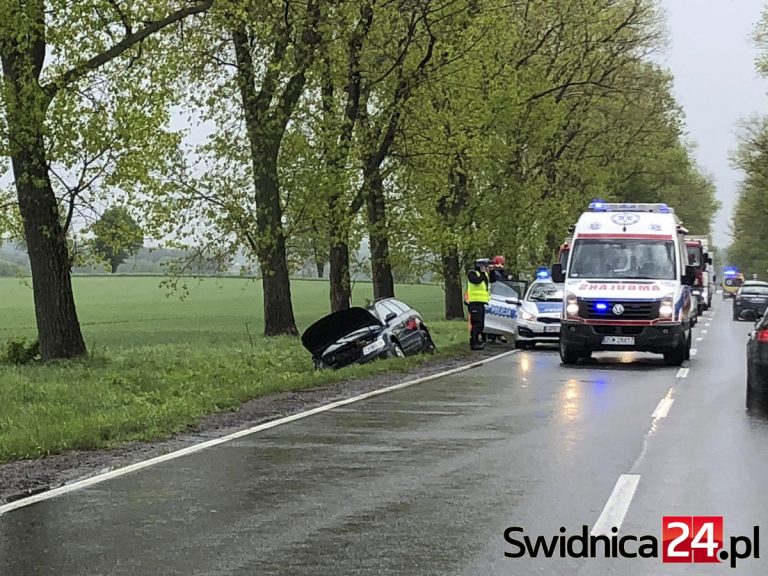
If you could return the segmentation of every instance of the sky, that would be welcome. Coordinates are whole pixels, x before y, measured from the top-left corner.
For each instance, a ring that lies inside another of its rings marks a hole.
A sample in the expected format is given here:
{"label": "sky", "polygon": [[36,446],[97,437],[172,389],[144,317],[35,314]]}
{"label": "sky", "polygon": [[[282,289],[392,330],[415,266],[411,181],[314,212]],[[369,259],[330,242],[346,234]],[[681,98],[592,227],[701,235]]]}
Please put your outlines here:
{"label": "sky", "polygon": [[729,223],[741,174],[731,166],[729,156],[736,147],[739,121],[755,114],[768,114],[768,81],[757,74],[754,63],[758,52],[750,37],[768,0],[663,0],[662,4],[666,10],[669,45],[660,59],[674,74],[675,94],[685,113],[689,138],[696,144],[696,159],[703,170],[713,176],[722,208],[715,220],[713,229],[714,243],[723,248],[730,243]]}

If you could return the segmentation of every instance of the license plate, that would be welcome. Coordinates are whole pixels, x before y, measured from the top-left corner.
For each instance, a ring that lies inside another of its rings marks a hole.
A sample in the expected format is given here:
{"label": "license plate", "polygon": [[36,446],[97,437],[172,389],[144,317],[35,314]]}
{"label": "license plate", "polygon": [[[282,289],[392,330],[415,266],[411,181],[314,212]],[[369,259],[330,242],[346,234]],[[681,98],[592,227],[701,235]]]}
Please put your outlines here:
{"label": "license plate", "polygon": [[363,354],[364,356],[372,353],[385,347],[384,340],[378,340],[368,345],[363,348]]}
{"label": "license plate", "polygon": [[602,344],[607,345],[635,345],[635,338],[633,337],[607,336],[604,336],[602,340]]}
{"label": "license plate", "polygon": [[560,331],[560,325],[554,325],[550,326],[545,326],[544,328],[544,332],[547,333],[559,333]]}

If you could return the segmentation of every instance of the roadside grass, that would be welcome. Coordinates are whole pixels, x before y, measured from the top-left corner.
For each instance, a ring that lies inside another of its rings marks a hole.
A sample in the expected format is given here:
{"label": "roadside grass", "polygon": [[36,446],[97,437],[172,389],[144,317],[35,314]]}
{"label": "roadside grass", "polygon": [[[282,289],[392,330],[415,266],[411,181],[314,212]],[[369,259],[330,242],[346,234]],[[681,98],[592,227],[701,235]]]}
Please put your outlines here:
{"label": "roadside grass", "polygon": [[[259,285],[243,280],[208,281],[193,288],[188,300],[168,299],[158,287],[158,278],[122,278],[76,278],[79,309],[91,355],[85,360],[21,366],[0,366],[0,462],[38,457],[74,449],[110,448],[129,441],[157,440],[182,431],[207,414],[235,409],[247,400],[275,392],[304,389],[411,368],[430,360],[430,356],[395,359],[332,371],[314,371],[309,354],[294,337],[266,338],[261,335]],[[442,312],[442,290],[436,286],[398,286],[398,297],[422,311],[439,348],[437,356],[449,357],[467,354],[465,322],[437,321]],[[35,334],[29,289],[17,282],[0,282],[1,342],[9,338]],[[300,331],[327,311],[327,283],[298,281],[292,285]],[[360,304],[371,285],[357,286]],[[243,323],[250,322],[250,337]]]}

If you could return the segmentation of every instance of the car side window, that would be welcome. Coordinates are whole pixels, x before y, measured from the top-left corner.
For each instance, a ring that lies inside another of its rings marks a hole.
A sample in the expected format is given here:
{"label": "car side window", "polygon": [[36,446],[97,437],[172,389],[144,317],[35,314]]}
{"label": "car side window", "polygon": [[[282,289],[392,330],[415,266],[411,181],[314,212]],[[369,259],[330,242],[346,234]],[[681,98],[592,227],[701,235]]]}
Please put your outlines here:
{"label": "car side window", "polygon": [[383,302],[377,302],[374,307],[377,315],[382,322],[384,321],[387,315],[390,311]]}
{"label": "car side window", "polygon": [[394,306],[392,306],[390,301],[383,301],[376,304],[377,313],[382,321],[385,321],[387,315],[393,313],[399,316],[403,312]]}
{"label": "car side window", "polygon": [[387,300],[387,304],[395,308],[400,310],[400,313],[410,312],[411,308],[407,305],[399,300],[393,299]]}

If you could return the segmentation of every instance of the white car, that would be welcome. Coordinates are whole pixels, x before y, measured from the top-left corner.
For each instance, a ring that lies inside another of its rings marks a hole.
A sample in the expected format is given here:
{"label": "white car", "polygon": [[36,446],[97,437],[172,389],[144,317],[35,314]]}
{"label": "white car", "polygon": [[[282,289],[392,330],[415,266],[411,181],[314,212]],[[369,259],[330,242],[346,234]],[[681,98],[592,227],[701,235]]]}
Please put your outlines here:
{"label": "white car", "polygon": [[516,348],[534,348],[536,343],[547,343],[558,344],[560,334],[560,318],[562,313],[564,293],[564,284],[554,282],[550,279],[539,279],[532,283],[525,297],[519,306],[517,322],[517,331],[515,344]]}
{"label": "white car", "polygon": [[501,281],[491,283],[491,301],[486,305],[484,334],[498,336],[515,336],[517,332],[518,305],[520,304],[520,294],[507,284]]}

